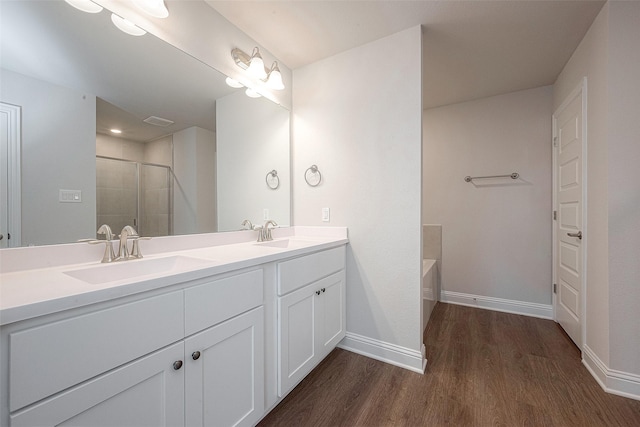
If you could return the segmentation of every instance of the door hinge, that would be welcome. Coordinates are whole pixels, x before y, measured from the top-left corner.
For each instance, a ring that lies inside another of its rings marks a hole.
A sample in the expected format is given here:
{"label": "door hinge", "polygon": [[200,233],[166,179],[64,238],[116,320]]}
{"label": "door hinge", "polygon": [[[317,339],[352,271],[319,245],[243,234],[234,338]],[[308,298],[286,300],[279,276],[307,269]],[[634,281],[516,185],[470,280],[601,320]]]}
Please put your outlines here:
{"label": "door hinge", "polygon": [[553,138],[553,146],[556,147],[558,146],[558,137],[556,136],[554,137]]}
{"label": "door hinge", "polygon": [[553,293],[556,294],[557,292],[557,286],[554,282],[553,287]]}
{"label": "door hinge", "polygon": [[553,220],[557,220],[557,212],[555,209],[553,212]]}

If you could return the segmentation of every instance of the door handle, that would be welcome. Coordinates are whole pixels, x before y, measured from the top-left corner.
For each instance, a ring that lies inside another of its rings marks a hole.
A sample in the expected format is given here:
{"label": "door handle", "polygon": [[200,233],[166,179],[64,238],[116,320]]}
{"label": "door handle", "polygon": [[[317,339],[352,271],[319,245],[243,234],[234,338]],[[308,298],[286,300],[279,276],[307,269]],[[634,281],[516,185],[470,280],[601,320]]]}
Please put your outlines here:
{"label": "door handle", "polygon": [[566,234],[570,237],[575,237],[581,240],[582,239],[582,235],[581,231],[576,232],[578,233],[568,233]]}

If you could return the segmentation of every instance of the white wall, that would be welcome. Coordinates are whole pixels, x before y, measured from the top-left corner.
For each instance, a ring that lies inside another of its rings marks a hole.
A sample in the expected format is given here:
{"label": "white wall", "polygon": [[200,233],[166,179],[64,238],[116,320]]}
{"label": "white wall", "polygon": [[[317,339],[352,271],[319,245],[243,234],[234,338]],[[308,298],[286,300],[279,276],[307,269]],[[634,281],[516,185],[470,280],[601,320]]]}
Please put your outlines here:
{"label": "white wall", "polygon": [[[424,112],[423,222],[442,224],[442,261],[441,286],[444,293],[452,292],[547,305],[551,305],[551,212],[552,208],[551,181],[551,87],[547,86],[428,110]],[[465,182],[463,177],[507,174],[518,171],[520,178],[516,180],[506,178]]]}
{"label": "white wall", "polygon": [[609,6],[607,3],[600,13],[554,84],[554,97],[553,108],[554,112],[573,90],[582,82],[583,76],[587,76],[587,202],[587,232],[583,240],[587,245],[586,294],[586,305],[583,317],[586,323],[586,336],[585,345],[592,349],[605,364],[609,364],[609,304],[608,281],[608,206],[607,144],[606,127],[608,110],[607,105],[607,47],[609,26],[608,15]]}
{"label": "white wall", "polygon": [[610,368],[640,375],[640,323],[638,319],[640,304],[640,109],[640,2],[611,2],[609,10],[609,96],[608,133],[609,151],[608,156],[609,172],[608,183],[609,205],[608,215],[609,249],[610,321],[612,327],[610,331]]}
{"label": "white wall", "polygon": [[[0,76],[0,101],[22,106],[22,145],[21,150],[22,174],[22,246],[71,242],[83,238],[92,238],[96,231],[96,193],[95,156],[96,100],[94,95],[82,93],[2,69]],[[59,189],[82,190],[82,203],[60,203],[59,201]]]}
{"label": "white wall", "polygon": [[[290,128],[289,111],[263,98],[256,99],[247,97],[242,90],[216,101],[217,167],[217,181],[218,231],[240,230],[243,219],[249,219],[254,225],[264,224],[263,209],[268,209],[270,218],[282,226],[290,226],[290,196],[291,192],[290,179]],[[276,169],[280,183],[277,189],[267,188],[266,175]]]}
{"label": "white wall", "polygon": [[174,234],[184,234],[212,232],[216,231],[216,197],[215,166],[216,162],[215,143],[215,133],[195,126],[173,134],[174,154],[174,193],[173,230]]}
{"label": "white wall", "polygon": [[[293,182],[294,224],[348,226],[350,243],[347,255],[347,333],[405,348],[415,353],[421,347],[420,315],[421,223],[421,27],[415,27],[317,62],[294,71],[293,128]],[[318,187],[308,187],[303,178],[305,170],[315,163],[322,173],[323,181]],[[322,207],[331,208],[331,223],[321,222]]]}

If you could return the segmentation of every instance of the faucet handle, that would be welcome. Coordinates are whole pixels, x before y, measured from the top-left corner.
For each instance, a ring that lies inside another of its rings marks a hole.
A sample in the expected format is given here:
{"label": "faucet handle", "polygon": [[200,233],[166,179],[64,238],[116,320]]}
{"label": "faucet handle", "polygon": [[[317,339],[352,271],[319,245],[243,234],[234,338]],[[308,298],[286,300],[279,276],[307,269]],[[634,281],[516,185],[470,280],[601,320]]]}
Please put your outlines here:
{"label": "faucet handle", "polygon": [[150,237],[131,236],[131,238],[133,241],[132,249],[131,253],[131,257],[139,259],[144,257],[143,256],[140,249],[139,242],[141,240],[149,240],[152,238]]}
{"label": "faucet handle", "polygon": [[263,226],[260,226],[254,225],[253,229],[256,231],[258,231],[258,235],[257,242],[263,242],[265,239],[265,231]]}
{"label": "faucet handle", "polygon": [[112,262],[116,260],[116,256],[112,244],[112,240],[103,240],[83,239],[80,241],[85,241],[90,244],[98,244],[103,243],[106,245],[104,254],[101,263],[108,263]]}

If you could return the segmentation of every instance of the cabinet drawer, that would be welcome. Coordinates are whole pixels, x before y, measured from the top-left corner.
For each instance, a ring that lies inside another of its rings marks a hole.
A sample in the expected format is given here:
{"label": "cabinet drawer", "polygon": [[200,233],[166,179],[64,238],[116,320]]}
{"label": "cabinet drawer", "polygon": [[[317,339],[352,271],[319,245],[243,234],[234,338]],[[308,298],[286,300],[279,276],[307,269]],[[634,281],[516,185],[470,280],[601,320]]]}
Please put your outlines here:
{"label": "cabinet drawer", "polygon": [[13,411],[107,371],[183,338],[184,328],[184,317],[182,291],[168,294],[126,304],[10,334],[9,340],[10,350],[10,410]]}
{"label": "cabinet drawer", "polygon": [[256,270],[245,273],[199,285],[185,290],[185,332],[187,336],[221,322],[263,304],[263,270]]}
{"label": "cabinet drawer", "polygon": [[324,251],[283,262],[278,264],[278,295],[283,295],[345,268],[345,245],[337,248]]}

